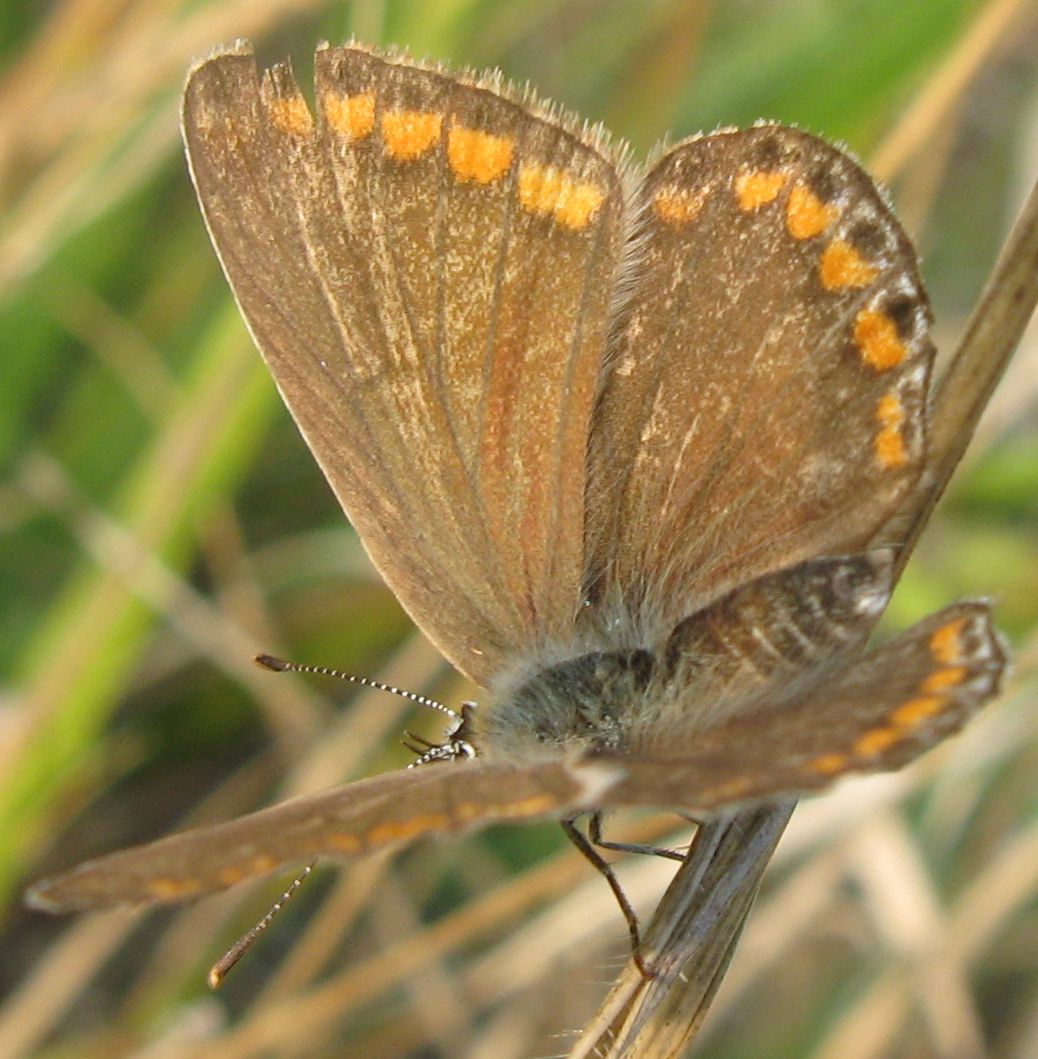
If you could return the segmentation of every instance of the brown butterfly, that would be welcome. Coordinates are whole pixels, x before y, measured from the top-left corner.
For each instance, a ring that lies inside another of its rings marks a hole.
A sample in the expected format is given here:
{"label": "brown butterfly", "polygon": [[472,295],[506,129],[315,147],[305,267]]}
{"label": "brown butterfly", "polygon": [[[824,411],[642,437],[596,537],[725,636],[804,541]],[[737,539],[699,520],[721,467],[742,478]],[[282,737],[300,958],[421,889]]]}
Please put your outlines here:
{"label": "brown butterfly", "polygon": [[430,834],[542,816],[563,819],[616,806],[664,806],[695,814],[774,801],[825,787],[844,774],[898,768],[954,730],[997,692],[1005,655],[982,602],[956,603],[863,657],[858,656],[891,591],[893,552],[875,544],[925,466],[931,348],[928,309],[912,246],[869,177],[846,155],[802,131],[770,125],[691,138],[664,152],[644,173],[599,132],[490,78],[468,78],[354,45],[316,52],[316,119],[284,65],[260,74],[244,44],[200,63],[186,85],[182,120],[190,165],[210,233],[247,323],[295,420],[379,571],[418,625],[460,671],[488,690],[489,703],[462,712],[425,767],[382,775],[89,862],[32,888],[31,903],[53,911],[192,897],[317,855],[352,856]]}

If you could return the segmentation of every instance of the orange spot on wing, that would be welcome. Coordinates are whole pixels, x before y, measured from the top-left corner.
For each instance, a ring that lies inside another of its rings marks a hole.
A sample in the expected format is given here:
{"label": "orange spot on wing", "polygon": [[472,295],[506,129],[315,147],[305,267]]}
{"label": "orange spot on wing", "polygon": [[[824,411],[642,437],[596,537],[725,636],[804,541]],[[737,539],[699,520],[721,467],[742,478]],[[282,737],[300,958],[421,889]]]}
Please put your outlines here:
{"label": "orange spot on wing", "polygon": [[961,684],[968,674],[968,669],[964,666],[951,666],[933,672],[925,678],[920,686],[920,690],[927,694],[945,691]]}
{"label": "orange spot on wing", "polygon": [[676,225],[683,225],[694,219],[702,209],[706,196],[705,188],[692,191],[675,188],[665,188],[656,193],[653,199],[654,212],[664,221]]}
{"label": "orange spot on wing", "polygon": [[482,814],[484,818],[505,819],[522,819],[551,811],[557,807],[558,803],[557,799],[552,796],[546,794],[533,796],[513,802],[493,804],[485,807]]}
{"label": "orange spot on wing", "polygon": [[550,166],[522,165],[519,174],[519,199],[522,206],[531,213],[553,217],[556,222],[575,231],[587,226],[605,199],[605,191],[596,183],[572,177],[563,170]]}
{"label": "orange spot on wing", "polygon": [[440,113],[403,110],[384,112],[381,118],[382,137],[387,151],[391,157],[399,161],[413,161],[434,146],[440,138],[443,118]]}
{"label": "orange spot on wing", "polygon": [[941,712],[945,700],[938,696],[928,695],[907,700],[891,714],[891,721],[899,728],[903,730],[909,730],[917,726],[920,722]]}
{"label": "orange spot on wing", "polygon": [[863,287],[872,282],[878,274],[878,269],[863,258],[851,244],[841,239],[835,239],[826,246],[822,254],[820,264],[820,279],[826,290],[836,290],[848,287]]}
{"label": "orange spot on wing", "polygon": [[374,127],[375,115],[375,97],[373,93],[361,93],[349,96],[327,90],[322,97],[322,108],[328,125],[338,133],[352,140],[362,139],[370,135]]}
{"label": "orange spot on wing", "polygon": [[845,754],[833,752],[819,756],[808,763],[808,768],[822,775],[835,775],[847,770],[851,759]]}
{"label": "orange spot on wing", "polygon": [[840,212],[837,207],[824,203],[812,192],[802,184],[796,184],[791,190],[787,204],[787,228],[794,239],[802,240],[821,235],[838,217]]}
{"label": "orange spot on wing", "polygon": [[706,789],[703,794],[704,801],[719,803],[737,800],[746,796],[755,789],[755,782],[749,777],[736,777]]}
{"label": "orange spot on wing", "polygon": [[735,187],[739,208],[747,213],[773,201],[778,195],[788,178],[786,174],[779,171],[750,171],[742,174],[736,179]]}
{"label": "orange spot on wing", "polygon": [[908,454],[901,429],[905,418],[903,406],[896,393],[888,392],[878,402],[875,415],[881,427],[874,438],[874,450],[879,463],[885,470],[905,465],[908,461]]}
{"label": "orange spot on wing", "polygon": [[884,313],[870,309],[863,309],[858,314],[855,321],[853,335],[864,362],[877,371],[887,371],[901,364],[907,354],[907,348],[899,336],[893,320]]}
{"label": "orange spot on wing", "polygon": [[555,797],[546,794],[533,796],[515,802],[495,803],[461,803],[454,808],[457,819],[462,822],[519,819],[524,819],[533,816],[548,813],[557,808],[559,803]]}
{"label": "orange spot on wing", "polygon": [[349,855],[361,852],[364,848],[361,840],[357,835],[341,832],[332,835],[328,837],[328,846],[338,852]]}
{"label": "orange spot on wing", "polygon": [[460,180],[488,184],[503,177],[511,166],[515,141],[510,137],[498,137],[476,130],[457,126],[449,130],[447,148],[448,161],[454,173]]}
{"label": "orange spot on wing", "polygon": [[884,727],[872,729],[866,732],[856,741],[853,747],[855,754],[865,757],[871,757],[882,752],[898,742],[902,737],[902,733],[897,727]]}
{"label": "orange spot on wing", "polygon": [[365,837],[369,846],[379,846],[420,836],[429,832],[449,829],[452,821],[447,815],[440,813],[427,813],[417,815],[409,819],[384,823],[371,829]]}
{"label": "orange spot on wing", "polygon": [[965,622],[965,618],[959,618],[940,627],[931,635],[929,645],[932,656],[939,663],[943,665],[953,665],[961,659],[964,653],[961,635]]}
{"label": "orange spot on wing", "polygon": [[235,866],[227,866],[218,872],[218,880],[222,885],[229,886],[242,880],[246,876],[246,872],[242,868]]}
{"label": "orange spot on wing", "polygon": [[166,877],[155,877],[147,882],[147,888],[152,897],[157,900],[168,900],[179,899],[202,891],[202,885],[198,880],[188,879],[177,879]]}
{"label": "orange spot on wing", "polygon": [[278,867],[280,862],[275,858],[267,854],[257,854],[250,859],[248,869],[253,873],[263,873],[272,871]]}
{"label": "orange spot on wing", "polygon": [[312,134],[313,128],[313,119],[305,100],[300,96],[273,98],[269,104],[269,111],[272,122],[280,131],[299,138],[304,138]]}

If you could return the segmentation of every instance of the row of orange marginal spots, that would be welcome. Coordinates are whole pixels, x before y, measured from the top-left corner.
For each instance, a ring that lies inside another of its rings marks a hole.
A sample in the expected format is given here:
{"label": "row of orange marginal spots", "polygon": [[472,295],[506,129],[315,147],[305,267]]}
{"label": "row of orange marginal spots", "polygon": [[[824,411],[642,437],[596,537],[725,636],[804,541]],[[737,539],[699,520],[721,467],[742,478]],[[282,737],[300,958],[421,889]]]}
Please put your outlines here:
{"label": "row of orange marginal spots", "polygon": [[[577,178],[556,167],[521,162],[518,175],[518,199],[523,208],[536,215],[549,216],[561,226],[576,231],[586,228],[606,199],[606,190],[596,182]],[[498,136],[456,124],[447,130],[447,159],[459,181],[488,185],[504,178],[511,168],[515,146],[515,138]],[[440,142],[444,117],[441,113],[399,109],[386,111],[380,115],[381,140],[390,157],[401,162],[415,161]],[[328,126],[348,140],[357,142],[369,136],[375,128],[375,97],[372,92],[348,95],[327,91],[320,100]],[[272,120],[279,129],[298,138],[313,135],[313,119],[302,96],[276,98],[270,102]]]}
{"label": "row of orange marginal spots", "polygon": [[[916,694],[902,703],[890,713],[885,723],[864,732],[846,753],[834,752],[824,754],[806,763],[804,769],[818,775],[832,777],[867,768],[885,750],[909,737],[928,719],[938,715],[947,707],[951,691],[962,684],[969,674],[969,668],[961,663],[967,653],[962,638],[962,631],[968,619],[963,617],[954,619],[938,628],[930,637],[929,649],[936,668],[920,682]],[[754,785],[752,777],[739,776],[711,788],[707,795],[713,804],[745,798],[753,793]]]}
{"label": "row of orange marginal spots", "polygon": [[[879,374],[900,366],[908,354],[908,348],[899,336],[896,324],[887,313],[876,307],[864,307],[856,316],[852,333],[863,363]],[[826,245],[819,259],[819,277],[822,287],[829,291],[867,287],[879,276],[879,269],[867,260],[846,240],[835,238]],[[878,429],[874,439],[874,451],[877,462],[885,470],[904,466],[909,458],[902,431],[906,416],[899,396],[893,388],[880,398],[875,413]],[[797,182],[790,190],[786,203],[786,227],[793,239],[804,240],[821,236],[840,216],[839,208],[821,201],[806,185]],[[735,180],[735,192],[739,208],[745,212],[755,211],[775,201],[789,180],[789,174],[781,170],[746,170]],[[693,190],[671,186],[658,191],[654,199],[655,212],[666,222],[678,226],[690,223],[700,211],[706,199],[708,189],[697,188]]]}
{"label": "row of orange marginal spots", "polygon": [[[536,215],[548,216],[561,225],[577,232],[591,223],[607,194],[596,182],[576,178],[555,167],[522,162],[518,176],[518,199],[523,208]],[[487,185],[504,178],[512,168],[515,140],[454,124],[447,132],[447,160],[459,181]],[[385,111],[380,117],[383,146],[394,160],[415,161],[438,144],[442,134],[442,113],[398,109]],[[899,366],[909,353],[891,317],[877,307],[865,307],[857,314],[852,333],[863,362],[879,374]],[[819,279],[824,289],[831,291],[869,286],[880,272],[846,240],[835,238],[824,247],[819,260]],[[348,95],[326,90],[320,100],[328,126],[350,141],[361,141],[373,133],[376,121],[376,97],[371,91]],[[874,454],[882,470],[904,467],[909,458],[902,432],[905,414],[899,394],[893,388],[880,398],[875,413],[878,427],[874,440]],[[793,239],[802,240],[819,237],[839,218],[839,208],[824,202],[800,182],[790,189],[786,205],[786,226]],[[782,170],[748,170],[739,176],[734,184],[739,208],[745,212],[756,210],[776,200],[790,176]],[[683,225],[692,222],[704,203],[707,190],[669,187],[656,192],[653,209],[665,223]],[[269,100],[274,126],[301,139],[313,135],[314,122],[305,100],[299,94]]]}
{"label": "row of orange marginal spots", "polygon": [[928,646],[936,668],[920,682],[915,695],[902,703],[891,712],[885,723],[869,730],[860,736],[848,753],[829,753],[814,759],[809,765],[814,771],[826,775],[835,775],[866,764],[879,754],[908,737],[927,720],[941,713],[946,707],[950,693],[967,678],[970,669],[961,662],[967,654],[962,640],[962,631],[968,619],[960,617],[939,627],[930,637]]}
{"label": "row of orange marginal spots", "polygon": [[[360,834],[341,832],[329,835],[327,842],[329,850],[349,855],[371,852],[390,845],[433,832],[453,830],[473,821],[524,819],[549,813],[559,806],[558,799],[553,795],[539,794],[513,802],[504,802],[494,805],[483,803],[462,803],[454,807],[452,812],[426,812],[400,820],[383,822]],[[210,887],[202,878],[156,877],[147,883],[152,896],[155,900],[172,900],[207,891]],[[221,886],[230,886],[247,878],[271,872],[282,864],[282,860],[266,854],[258,854],[242,865],[228,865],[220,870],[215,881]]]}
{"label": "row of orange marginal spots", "polygon": [[[856,314],[852,334],[863,363],[876,372],[882,373],[899,366],[908,354],[907,347],[900,337],[895,322],[880,308],[867,306]],[[819,277],[822,287],[829,291],[867,287],[879,276],[879,269],[867,260],[846,240],[834,238],[824,247],[819,262]],[[875,412],[878,429],[874,439],[874,450],[877,462],[885,470],[904,466],[910,458],[901,431],[906,417],[902,401],[893,388],[879,399]],[[839,208],[821,201],[807,186],[797,182],[790,190],[786,205],[786,227],[793,239],[802,240],[821,236],[840,216]],[[751,171],[740,174],[735,183],[739,208],[748,213],[775,201],[789,178],[784,171]]]}

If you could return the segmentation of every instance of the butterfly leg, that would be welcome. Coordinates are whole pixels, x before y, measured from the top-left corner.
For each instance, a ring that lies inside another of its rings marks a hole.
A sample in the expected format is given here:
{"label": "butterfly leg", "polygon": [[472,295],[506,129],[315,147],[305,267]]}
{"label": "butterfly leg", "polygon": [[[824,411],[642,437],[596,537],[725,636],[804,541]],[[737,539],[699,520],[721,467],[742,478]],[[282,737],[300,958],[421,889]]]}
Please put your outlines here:
{"label": "butterfly leg", "polygon": [[[611,865],[600,855],[592,841],[576,827],[573,819],[560,821],[567,836],[580,852],[599,872],[607,882],[619,906],[629,931],[633,960],[643,976],[648,979],[654,978],[655,973],[647,963],[641,951],[641,937],[636,914],[613,871]],[[601,815],[596,813],[592,818]]]}
{"label": "butterfly leg", "polygon": [[602,835],[602,812],[595,812],[590,815],[588,829],[588,837],[593,846],[612,851],[632,854],[657,856],[681,862],[686,859],[686,854],[681,852],[651,845],[636,843],[616,842],[605,839]]}

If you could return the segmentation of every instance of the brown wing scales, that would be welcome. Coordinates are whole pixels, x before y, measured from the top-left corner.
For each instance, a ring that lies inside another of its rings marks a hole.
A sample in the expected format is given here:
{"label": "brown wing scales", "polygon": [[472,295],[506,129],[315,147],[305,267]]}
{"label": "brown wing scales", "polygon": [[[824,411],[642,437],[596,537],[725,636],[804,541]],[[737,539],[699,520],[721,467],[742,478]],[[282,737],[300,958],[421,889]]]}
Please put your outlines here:
{"label": "brown wing scales", "polygon": [[614,775],[609,769],[585,769],[582,775],[556,763],[518,772],[502,766],[458,762],[390,773],[284,803],[228,822],[193,830],[101,857],[35,885],[26,897],[32,906],[56,913],[115,905],[182,901],[321,856],[353,857],[413,840],[421,835],[457,831],[498,822],[561,816],[589,798]]}
{"label": "brown wing scales", "polygon": [[485,87],[350,47],[321,49],[316,57],[317,115],[314,119],[285,66],[259,77],[251,54],[224,54],[196,68],[187,85],[182,119],[192,171],[215,245],[249,326],[300,429],[381,573],[412,617],[458,668],[485,684],[507,658],[571,628],[580,600],[584,542],[584,465],[592,407],[624,225],[621,181],[601,142]]}
{"label": "brown wing scales", "polygon": [[942,610],[859,660],[840,676],[779,711],[767,709],[737,717],[700,733],[694,744],[661,752],[654,758],[623,763],[626,775],[605,794],[606,805],[672,806],[705,813],[730,806],[772,801],[826,788],[845,774],[888,771],[900,768],[960,728],[997,693],[1006,662],[1005,649],[991,623],[987,605],[965,601]]}
{"label": "brown wing scales", "polygon": [[865,173],[837,150],[800,131],[765,126],[693,139],[665,154],[645,178],[643,244],[628,310],[615,326],[613,348],[592,431],[589,476],[589,590],[593,599],[619,599],[668,627],[736,584],[819,555],[845,554],[862,549],[914,480],[923,454],[925,401],[932,348],[927,335],[928,310],[911,245]]}

